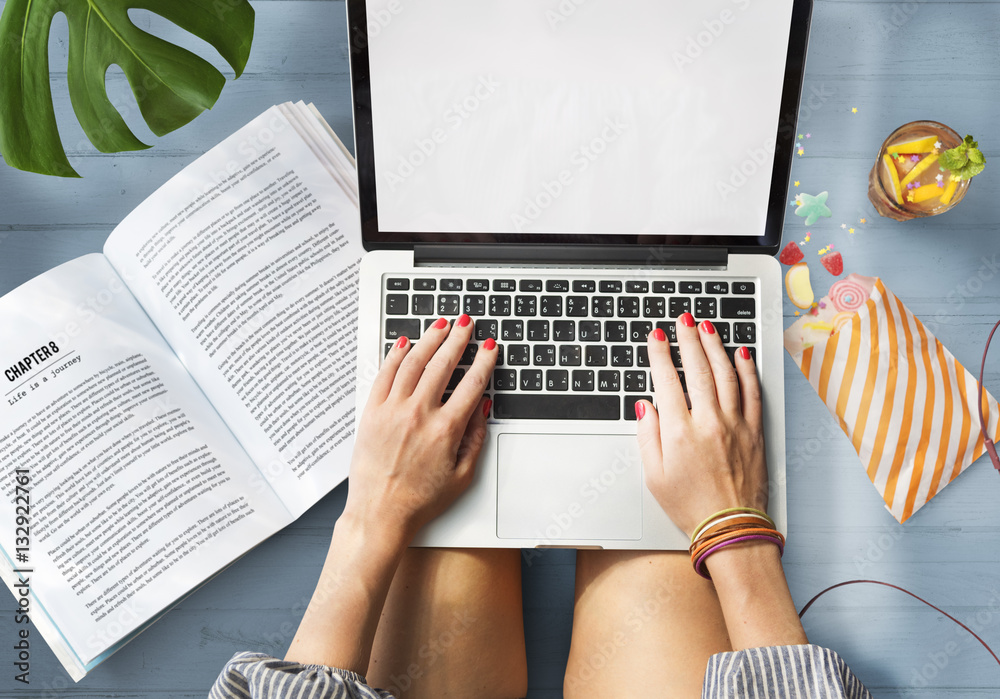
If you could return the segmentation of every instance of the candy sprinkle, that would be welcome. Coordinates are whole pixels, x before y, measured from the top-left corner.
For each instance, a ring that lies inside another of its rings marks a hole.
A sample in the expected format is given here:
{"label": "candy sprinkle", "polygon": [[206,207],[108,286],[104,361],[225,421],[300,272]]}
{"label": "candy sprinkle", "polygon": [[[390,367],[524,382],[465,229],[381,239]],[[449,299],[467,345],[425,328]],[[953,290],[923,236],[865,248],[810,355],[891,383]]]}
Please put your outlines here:
{"label": "candy sprinkle", "polygon": [[917,162],[921,159],[919,155],[918,154],[914,154],[910,156],[910,160],[913,162]]}
{"label": "candy sprinkle", "polygon": [[811,138],[811,133],[806,133],[805,137],[808,139],[809,138]]}
{"label": "candy sprinkle", "polygon": [[[798,180],[794,182],[794,186],[796,187],[800,186],[800,180],[799,182]],[[939,178],[940,180],[940,177]]]}
{"label": "candy sprinkle", "polygon": [[942,147],[942,143],[940,141],[936,141],[934,145],[935,150],[936,149],[940,149]]}
{"label": "candy sprinkle", "polygon": [[855,229],[853,228],[849,228],[848,230],[849,234],[853,234],[855,233]]}
{"label": "candy sprinkle", "polygon": [[860,221],[861,224],[865,224],[866,222],[866,218],[861,218]]}
{"label": "candy sprinkle", "polygon": [[841,226],[842,229],[846,229],[847,228],[847,224],[846,223],[842,223]]}
{"label": "candy sprinkle", "polygon": [[853,108],[852,109],[852,113],[857,113],[858,111],[859,110],[855,107]]}
{"label": "candy sprinkle", "polygon": [[804,149],[800,148],[799,148],[797,152],[798,155],[800,156],[804,155]]}

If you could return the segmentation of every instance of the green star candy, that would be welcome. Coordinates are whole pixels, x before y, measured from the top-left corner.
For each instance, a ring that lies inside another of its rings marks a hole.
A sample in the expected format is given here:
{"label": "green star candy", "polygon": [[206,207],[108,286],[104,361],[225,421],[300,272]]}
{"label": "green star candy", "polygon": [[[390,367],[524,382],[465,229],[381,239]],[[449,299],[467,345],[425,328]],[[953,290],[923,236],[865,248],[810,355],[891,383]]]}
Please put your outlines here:
{"label": "green star candy", "polygon": [[810,226],[814,224],[819,218],[824,217],[828,218],[832,216],[832,212],[825,204],[829,193],[825,191],[815,196],[803,193],[799,194],[799,199],[800,203],[795,212],[796,216],[805,217],[805,225]]}

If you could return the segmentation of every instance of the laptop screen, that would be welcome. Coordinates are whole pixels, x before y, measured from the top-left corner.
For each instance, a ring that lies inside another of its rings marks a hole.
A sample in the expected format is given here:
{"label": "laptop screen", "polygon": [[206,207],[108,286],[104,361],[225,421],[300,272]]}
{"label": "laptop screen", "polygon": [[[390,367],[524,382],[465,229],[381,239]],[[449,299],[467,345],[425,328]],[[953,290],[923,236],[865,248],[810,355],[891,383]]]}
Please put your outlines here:
{"label": "laptop screen", "polygon": [[780,233],[804,49],[807,9],[797,27],[793,26],[793,0],[550,0],[367,0],[361,19],[353,2],[351,22],[358,150],[366,237],[386,242],[484,240],[614,242],[618,240],[665,240],[756,245],[770,243],[768,209],[780,189],[781,210],[772,226]]}

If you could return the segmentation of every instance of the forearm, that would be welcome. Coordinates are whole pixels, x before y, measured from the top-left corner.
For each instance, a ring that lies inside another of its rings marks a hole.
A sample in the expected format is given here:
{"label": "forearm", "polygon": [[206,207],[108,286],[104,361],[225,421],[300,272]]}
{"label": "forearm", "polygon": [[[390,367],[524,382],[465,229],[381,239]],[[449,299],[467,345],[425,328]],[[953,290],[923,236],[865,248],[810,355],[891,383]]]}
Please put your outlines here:
{"label": "forearm", "polygon": [[712,554],[705,562],[713,579],[724,615],[732,646],[735,651],[753,647],[803,644],[808,642],[790,594],[781,564],[778,547],[766,542],[753,542],[728,547]]}
{"label": "forearm", "polygon": [[386,596],[398,564],[407,544],[405,536],[385,529],[374,532],[346,514],[336,524],[327,557],[317,586],[285,658],[296,662],[325,665],[366,674],[373,641]]}

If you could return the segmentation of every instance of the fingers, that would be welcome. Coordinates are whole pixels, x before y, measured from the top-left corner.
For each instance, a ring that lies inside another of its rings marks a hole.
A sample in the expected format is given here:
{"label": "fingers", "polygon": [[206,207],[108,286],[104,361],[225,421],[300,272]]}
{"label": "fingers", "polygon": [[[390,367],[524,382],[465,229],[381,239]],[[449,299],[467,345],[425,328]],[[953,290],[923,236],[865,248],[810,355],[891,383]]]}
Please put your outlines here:
{"label": "fingers", "polygon": [[657,328],[648,335],[647,342],[647,348],[653,383],[660,415],[664,421],[674,421],[685,420],[689,418],[688,408],[684,395],[684,390],[672,361],[670,353],[670,346],[662,329]]}
{"label": "fingers", "polygon": [[657,412],[648,401],[636,401],[637,435],[641,458],[647,482],[662,475],[662,447],[660,425]]}
{"label": "fingers", "polygon": [[761,389],[755,365],[746,347],[741,347],[736,354],[736,372],[739,380],[741,399],[741,407],[743,416],[751,428],[759,432],[763,430],[762,417],[762,400]]}
{"label": "fingers", "polygon": [[684,313],[679,317],[676,327],[678,342],[692,410],[718,409],[718,401],[714,373],[701,343],[700,332],[696,327],[694,317],[689,313]]}
{"label": "fingers", "polygon": [[498,351],[497,344],[492,338],[488,338],[480,347],[476,354],[472,365],[463,377],[443,408],[446,413],[450,413],[457,419],[464,423],[477,405],[481,404],[483,393],[489,388],[493,370],[496,363]]}
{"label": "fingers", "polygon": [[[487,416],[492,400],[482,397],[475,405],[458,448],[455,471],[455,476],[463,487],[467,486],[474,472],[475,465],[477,461],[487,434]],[[449,401],[449,406],[454,396]]]}
{"label": "fingers", "polygon": [[442,343],[449,334],[449,325],[447,320],[442,317],[424,331],[419,343],[413,346],[401,363],[392,386],[392,392],[404,396],[412,394],[421,378],[429,361],[435,354]]}
{"label": "fingers", "polygon": [[740,387],[736,372],[723,346],[721,339],[710,321],[705,320],[698,326],[701,344],[712,371],[717,399],[723,413],[735,416],[741,413]]}
{"label": "fingers", "polygon": [[368,402],[380,403],[384,402],[388,396],[400,365],[412,345],[407,337],[400,337],[386,357],[373,382]]}
{"label": "fingers", "polygon": [[466,314],[462,314],[454,323],[447,337],[429,359],[413,393],[419,393],[439,404],[443,394],[471,338],[473,329],[471,318]]}

